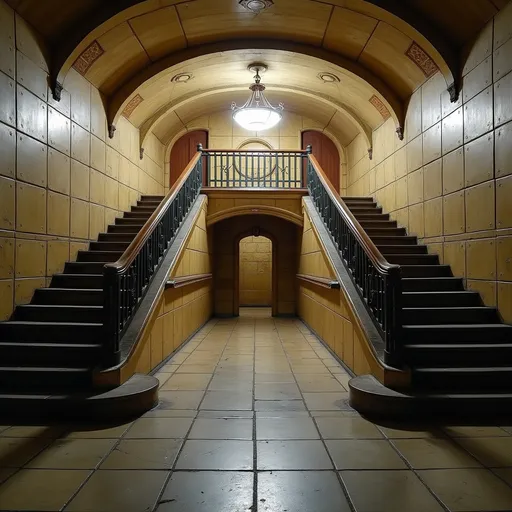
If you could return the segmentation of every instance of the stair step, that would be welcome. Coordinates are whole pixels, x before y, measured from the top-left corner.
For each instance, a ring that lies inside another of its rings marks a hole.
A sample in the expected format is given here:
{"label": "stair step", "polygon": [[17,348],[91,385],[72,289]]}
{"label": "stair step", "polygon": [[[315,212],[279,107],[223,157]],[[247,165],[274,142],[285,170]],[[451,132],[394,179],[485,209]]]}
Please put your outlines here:
{"label": "stair step", "polygon": [[43,305],[66,305],[89,306],[102,306],[104,300],[103,289],[83,289],[61,288],[42,288],[36,290],[33,297],[32,304]]}
{"label": "stair step", "polygon": [[512,326],[499,323],[491,324],[467,324],[421,325],[403,325],[403,333],[404,343],[500,343],[512,343]]}
{"label": "stair step", "polygon": [[358,220],[360,224],[365,230],[369,228],[375,228],[379,229],[388,228],[397,228],[397,223],[396,221],[386,220],[364,220],[358,219]]}
{"label": "stair step", "polygon": [[374,207],[356,206],[348,205],[350,210],[355,217],[359,219],[359,215],[372,214],[381,214],[382,212],[382,208],[380,207]]}
{"label": "stair step", "polygon": [[427,366],[434,367],[489,366],[512,366],[512,344],[500,343],[449,344],[451,343],[440,344],[436,343],[434,344],[412,344],[403,346],[404,359],[407,364],[411,366],[419,365],[423,367]]}
{"label": "stair step", "polygon": [[124,212],[124,216],[123,218],[137,219],[145,221],[147,221],[153,212],[134,211],[136,212]]}
{"label": "stair step", "polygon": [[481,306],[481,300],[478,292],[468,291],[433,291],[427,292],[423,291],[421,292],[403,292],[402,297],[402,301],[403,307],[424,307],[477,306]]}
{"label": "stair step", "polygon": [[90,250],[88,251],[78,251],[77,262],[115,262],[123,255],[124,251],[98,251]]}
{"label": "stair step", "polygon": [[480,367],[416,368],[412,369],[412,380],[413,386],[417,389],[442,390],[448,392],[464,391],[466,393],[470,392],[495,391],[499,392],[509,388],[512,380],[512,367],[508,366],[500,367]]}
{"label": "stair step", "polygon": [[161,202],[165,197],[166,196],[158,195],[142,195],[141,197],[141,201],[145,202],[146,201],[156,201]]}
{"label": "stair step", "polygon": [[340,198],[345,202],[347,203],[350,202],[373,202],[373,197],[363,196],[346,196],[348,197],[344,197]]}
{"label": "stair step", "polygon": [[452,277],[451,267],[448,265],[405,265],[401,267],[401,272],[402,278],[427,278],[448,277]]}
{"label": "stair step", "polygon": [[114,233],[121,233],[128,234],[132,236],[132,240],[137,235],[140,230],[141,229],[137,229],[137,226],[132,225],[128,225],[117,224],[113,225],[110,225],[109,224],[107,234]]}
{"label": "stair step", "polygon": [[439,291],[437,292],[446,291],[464,291],[463,281],[461,278],[451,277],[430,277],[426,278],[424,277],[410,278],[404,277],[403,268],[402,269],[402,288],[403,292],[430,292]]}
{"label": "stair step", "polygon": [[141,200],[137,201],[137,207],[150,207],[154,209],[155,209],[160,205],[161,201],[150,201],[152,200],[140,201]]}
{"label": "stair step", "polygon": [[15,310],[13,318],[15,320],[43,322],[66,322],[101,323],[103,320],[103,306],[86,306],[64,305],[41,305],[31,304],[29,305],[20,305]]}
{"label": "stair step", "polygon": [[365,230],[370,238],[373,240],[374,237],[391,237],[406,236],[406,232],[405,228],[369,228]]}
{"label": "stair step", "polygon": [[[119,243],[131,243],[137,234],[136,231],[132,233],[103,233],[99,235],[98,239],[98,243],[104,243],[108,242]],[[97,242],[92,242],[91,245],[92,247],[92,244]]]}
{"label": "stair step", "polygon": [[387,245],[417,245],[417,237],[415,236],[372,236],[373,241],[377,246],[382,245],[386,246]]}
{"label": "stair step", "polygon": [[119,218],[119,217],[115,219],[115,224],[121,226],[128,226],[137,227],[141,228],[146,223],[146,219],[136,218]]}
{"label": "stair step", "polygon": [[90,250],[95,252],[102,251],[117,252],[124,253],[129,246],[131,242],[127,241],[116,242],[114,241],[100,241],[96,242],[90,242]]}
{"label": "stair step", "polygon": [[102,344],[93,344],[39,343],[16,341],[13,342],[0,342],[0,359],[4,366],[12,366],[17,364],[21,366],[53,366],[57,365],[62,367],[86,365],[92,367],[99,363],[103,350]]}
{"label": "stair step", "polygon": [[107,261],[101,262],[69,262],[65,264],[64,273],[67,274],[103,274],[103,269]]}
{"label": "stair step", "polygon": [[439,259],[438,255],[432,254],[387,254],[386,258],[388,262],[397,264],[402,265],[435,265],[439,264]]}
{"label": "stair step", "polygon": [[139,212],[152,214],[155,210],[158,203],[155,203],[155,206],[147,206],[146,203],[142,203],[142,205],[132,206],[131,208],[131,212]]}
{"label": "stair step", "polygon": [[104,282],[103,273],[98,274],[54,274],[51,283],[51,287],[71,289],[103,289]]}
{"label": "stair step", "polygon": [[103,324],[99,323],[43,322],[17,321],[0,322],[0,341],[30,340],[32,342],[43,342],[48,341],[55,342],[76,343],[96,341],[101,340],[103,335]]}
{"label": "stair step", "polygon": [[379,250],[383,255],[392,254],[427,254],[427,247],[422,245],[376,245]]}
{"label": "stair step", "polygon": [[43,367],[6,367],[4,366],[0,368],[0,390],[4,391],[13,390],[32,390],[37,389],[39,393],[43,390],[54,390],[58,389],[67,391],[71,390],[86,389],[90,387],[92,382],[92,373],[90,369],[81,367],[77,368]]}
{"label": "stair step", "polygon": [[345,201],[345,202],[350,209],[356,208],[377,208],[378,204],[374,201]]}
{"label": "stair step", "polygon": [[403,323],[406,325],[425,325],[448,324],[483,324],[498,323],[499,319],[496,308],[480,306],[474,307],[429,307],[403,308]]}

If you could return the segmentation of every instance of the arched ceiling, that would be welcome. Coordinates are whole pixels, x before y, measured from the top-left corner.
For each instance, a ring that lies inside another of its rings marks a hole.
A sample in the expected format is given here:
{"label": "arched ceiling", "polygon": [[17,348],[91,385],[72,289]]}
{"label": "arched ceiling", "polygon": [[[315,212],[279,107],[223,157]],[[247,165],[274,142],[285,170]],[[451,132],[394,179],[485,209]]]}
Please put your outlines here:
{"label": "arched ceiling", "polygon": [[[347,139],[355,128],[366,133],[391,115],[400,126],[404,118],[404,106],[413,91],[439,70],[443,74],[448,86],[458,81],[461,65],[461,49],[508,0],[336,0],[274,0],[273,5],[259,14],[247,10],[238,0],[53,0],[5,0],[43,35],[49,45],[53,86],[61,84],[72,67],[105,94],[110,124],[123,113],[137,126],[166,132],[163,124],[183,112],[183,102],[195,98],[187,107],[196,111],[224,98],[247,87],[252,77],[244,69],[258,54],[270,64],[266,84],[294,108],[308,110],[331,109],[346,126],[340,135]],[[323,84],[315,75],[324,71],[334,73],[341,79],[339,84]],[[194,79],[187,84],[174,84],[169,78],[180,72],[192,72]],[[217,94],[216,87],[224,87],[227,95]]]}

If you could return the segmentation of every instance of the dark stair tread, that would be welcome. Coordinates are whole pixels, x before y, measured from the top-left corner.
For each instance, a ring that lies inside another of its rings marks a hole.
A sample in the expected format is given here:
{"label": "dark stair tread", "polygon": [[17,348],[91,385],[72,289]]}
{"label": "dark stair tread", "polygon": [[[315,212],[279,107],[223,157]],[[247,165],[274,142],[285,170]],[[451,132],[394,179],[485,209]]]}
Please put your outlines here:
{"label": "dark stair tread", "polygon": [[56,348],[61,349],[66,348],[95,349],[99,349],[103,348],[103,344],[83,343],[61,343],[45,342],[17,341],[4,341],[0,340],[0,347],[10,347],[17,348],[15,347],[52,348]]}
{"label": "dark stair tread", "polygon": [[70,309],[83,310],[102,310],[104,306],[94,305],[85,305],[63,304],[24,304],[16,307],[25,309],[29,308],[34,309],[65,309],[72,310]]}
{"label": "dark stair tread", "polygon": [[89,327],[101,327],[104,325],[100,323],[67,322],[45,322],[39,321],[17,320],[8,320],[10,321],[0,322],[0,326],[3,325],[9,325],[16,326],[18,325],[23,326],[27,325],[32,326],[48,326],[52,325],[56,327],[64,327],[62,326],[71,327]]}
{"label": "dark stair tread", "polygon": [[90,373],[92,368],[87,368],[81,367],[77,368],[63,367],[48,367],[26,366],[21,367],[19,366],[0,366],[0,372],[16,372],[23,373],[29,372],[46,373],[50,372],[55,373],[55,372],[68,373]]}
{"label": "dark stair tread", "polygon": [[448,343],[433,343],[433,344],[406,342],[403,347],[409,351],[419,350],[429,350],[433,351],[440,350],[470,350],[493,349],[498,349],[507,348],[512,349],[512,343],[462,343],[458,344]]}
{"label": "dark stair tread", "polygon": [[436,373],[441,374],[455,374],[472,373],[478,376],[478,374],[487,373],[491,372],[494,373],[512,373],[512,367],[508,366],[494,366],[470,367],[466,366],[464,367],[414,367],[413,371],[417,373],[430,374]]}
{"label": "dark stair tread", "polygon": [[408,329],[414,330],[423,329],[427,330],[440,329],[444,330],[449,329],[457,330],[464,329],[468,329],[472,330],[477,329],[481,330],[484,329],[510,329],[512,334],[512,326],[507,324],[500,323],[482,324],[473,324],[470,323],[466,324],[448,324],[432,325],[428,324],[422,325],[404,325],[403,328]]}
{"label": "dark stair tread", "polygon": [[402,309],[406,311],[424,310],[426,309],[435,311],[437,310],[444,311],[448,310],[453,311],[466,311],[473,312],[478,310],[479,311],[485,310],[486,311],[496,311],[496,307],[480,306],[427,306],[423,307],[419,306],[415,306],[411,307],[407,306]]}

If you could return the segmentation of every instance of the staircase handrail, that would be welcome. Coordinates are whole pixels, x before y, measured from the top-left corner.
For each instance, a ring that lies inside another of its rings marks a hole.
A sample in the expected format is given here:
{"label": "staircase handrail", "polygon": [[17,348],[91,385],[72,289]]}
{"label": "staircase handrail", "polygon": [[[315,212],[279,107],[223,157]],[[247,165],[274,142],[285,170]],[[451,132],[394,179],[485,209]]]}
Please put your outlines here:
{"label": "staircase handrail", "polygon": [[[400,266],[388,262],[345,203],[326,175],[313,154],[309,155],[307,184],[311,197],[335,243],[345,265],[385,342],[385,361],[390,364],[399,364],[400,340],[402,323],[401,318],[401,303],[402,287]],[[325,200],[326,194],[330,201]],[[319,184],[323,190],[318,189]]]}
{"label": "staircase handrail", "polygon": [[134,314],[164,256],[171,245],[183,220],[200,192],[203,174],[200,148],[183,171],[178,179],[121,256],[116,262],[108,263],[104,266],[104,290],[105,294],[104,313],[105,343],[111,363],[115,364],[119,348],[120,339]]}

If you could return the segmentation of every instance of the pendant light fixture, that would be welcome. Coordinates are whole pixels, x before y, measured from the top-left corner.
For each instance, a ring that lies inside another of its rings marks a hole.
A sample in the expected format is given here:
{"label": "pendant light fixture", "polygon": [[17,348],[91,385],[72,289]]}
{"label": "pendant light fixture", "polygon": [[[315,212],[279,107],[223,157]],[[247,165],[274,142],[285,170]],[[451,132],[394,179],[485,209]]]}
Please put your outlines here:
{"label": "pendant light fixture", "polygon": [[277,125],[281,120],[284,107],[281,102],[276,108],[267,100],[264,94],[266,87],[261,82],[260,72],[267,71],[267,66],[260,64],[251,64],[248,69],[256,74],[254,77],[255,83],[249,88],[252,92],[251,96],[247,102],[241,107],[237,107],[236,103],[232,102],[233,118],[238,124],[245,129],[251,131],[265,131]]}

